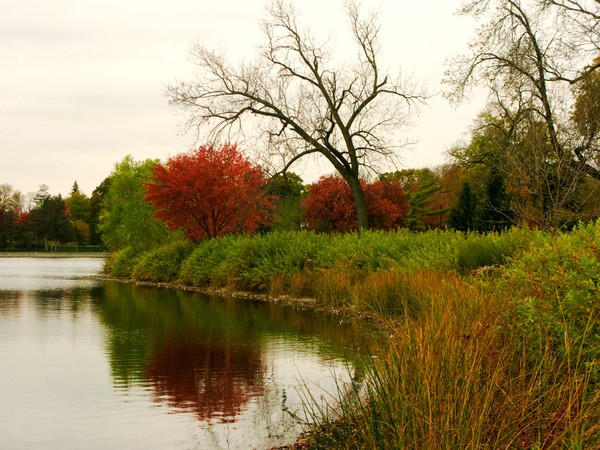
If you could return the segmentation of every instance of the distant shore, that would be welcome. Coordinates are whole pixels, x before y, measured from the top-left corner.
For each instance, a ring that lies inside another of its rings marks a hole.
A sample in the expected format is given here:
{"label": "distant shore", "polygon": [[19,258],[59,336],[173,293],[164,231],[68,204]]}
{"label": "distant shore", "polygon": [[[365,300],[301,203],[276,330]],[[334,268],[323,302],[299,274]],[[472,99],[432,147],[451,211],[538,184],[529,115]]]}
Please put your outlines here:
{"label": "distant shore", "polygon": [[0,252],[0,258],[105,258],[109,253],[103,252]]}

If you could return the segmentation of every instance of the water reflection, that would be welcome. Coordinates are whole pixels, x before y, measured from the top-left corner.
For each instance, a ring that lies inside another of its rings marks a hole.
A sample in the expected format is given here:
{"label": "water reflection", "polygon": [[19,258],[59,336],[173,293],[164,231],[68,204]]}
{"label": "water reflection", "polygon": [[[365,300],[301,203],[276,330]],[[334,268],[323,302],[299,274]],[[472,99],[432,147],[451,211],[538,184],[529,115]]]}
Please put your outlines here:
{"label": "water reflection", "polygon": [[336,391],[335,373],[342,381],[348,379],[345,360],[352,362],[372,338],[363,325],[309,310],[304,311],[273,304],[231,299],[89,279],[100,267],[100,261],[4,261],[0,258],[0,392],[3,406],[0,410],[0,447],[15,449],[44,448],[116,448],[175,449],[266,448],[292,441],[302,429],[295,416],[302,411],[301,381],[306,382],[315,397]]}
{"label": "water reflection", "polygon": [[[296,354],[317,355],[323,364],[356,356],[361,346],[358,336],[365,335],[365,331],[352,322],[345,323],[338,318],[307,310],[302,311],[289,307],[242,300],[108,282],[103,285],[103,289],[94,291],[93,295],[104,300],[99,314],[108,331],[108,350],[113,378],[117,389],[127,389],[137,385],[150,388],[155,401],[183,411],[192,412],[202,421],[213,419],[223,423],[235,421],[250,399],[263,394],[270,350],[274,341]],[[296,360],[288,361],[289,373],[297,373]],[[270,390],[278,390],[284,398],[287,394],[271,385]]]}
{"label": "water reflection", "polygon": [[165,401],[171,406],[179,409],[191,411],[201,420],[217,419],[221,422],[233,422],[251,397],[261,394],[265,367],[260,348],[251,342],[242,343],[213,334],[204,334],[197,329],[166,337],[164,342],[157,345],[152,358],[147,367],[147,380],[152,386],[155,400],[160,402]]}

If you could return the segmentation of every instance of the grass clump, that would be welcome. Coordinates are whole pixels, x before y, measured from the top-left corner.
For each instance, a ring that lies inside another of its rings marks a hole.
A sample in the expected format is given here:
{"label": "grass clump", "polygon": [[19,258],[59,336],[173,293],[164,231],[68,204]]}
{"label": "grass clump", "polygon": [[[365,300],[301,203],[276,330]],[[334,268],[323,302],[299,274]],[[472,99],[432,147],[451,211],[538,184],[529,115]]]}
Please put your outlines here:
{"label": "grass clump", "polygon": [[[600,395],[588,372],[577,370],[548,345],[541,355],[529,346],[525,336],[511,329],[506,314],[511,305],[507,298],[486,293],[454,275],[449,275],[435,281],[435,289],[423,288],[422,309],[415,315],[396,321],[391,333],[391,351],[379,358],[370,360],[362,377],[355,377],[353,385],[340,387],[341,406],[337,408],[323,408],[312,402],[311,415],[319,426],[310,438],[308,448],[365,449],[490,449],[503,448],[528,449],[597,448],[600,444]],[[434,283],[434,278],[422,274],[420,281]]]}

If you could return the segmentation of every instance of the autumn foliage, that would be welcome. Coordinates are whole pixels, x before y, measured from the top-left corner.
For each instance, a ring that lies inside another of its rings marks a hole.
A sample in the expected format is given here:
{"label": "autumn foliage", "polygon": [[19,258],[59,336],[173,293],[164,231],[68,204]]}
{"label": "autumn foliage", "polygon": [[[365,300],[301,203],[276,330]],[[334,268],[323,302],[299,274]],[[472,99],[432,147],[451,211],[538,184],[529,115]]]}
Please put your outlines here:
{"label": "autumn foliage", "polygon": [[[318,182],[310,186],[309,194],[303,202],[304,216],[308,229],[321,232],[336,231],[342,232],[358,229],[358,224],[354,200],[348,184],[342,179],[336,176],[321,177]],[[400,182],[379,181],[368,183],[361,181],[365,192],[370,224],[373,229],[391,230],[403,225],[408,211],[408,203]]]}
{"label": "autumn foliage", "polygon": [[165,222],[171,230],[182,229],[190,240],[198,241],[228,234],[244,232],[254,233],[260,225],[268,224],[271,220],[272,198],[263,194],[266,178],[261,169],[250,162],[238,151],[236,145],[224,145],[220,147],[203,146],[194,152],[177,155],[169,160],[164,165],[158,164],[153,167],[150,181],[144,184],[146,191],[144,201],[150,203],[156,211],[155,217]]}

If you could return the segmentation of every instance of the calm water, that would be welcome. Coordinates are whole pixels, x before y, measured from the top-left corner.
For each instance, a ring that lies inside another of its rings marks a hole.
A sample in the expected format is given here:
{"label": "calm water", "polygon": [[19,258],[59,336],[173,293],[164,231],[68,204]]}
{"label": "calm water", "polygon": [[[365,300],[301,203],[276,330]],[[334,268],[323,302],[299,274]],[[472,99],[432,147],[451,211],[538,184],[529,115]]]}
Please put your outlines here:
{"label": "calm water", "polygon": [[309,389],[312,396],[332,401],[330,394],[336,392],[336,377],[341,384],[350,380],[350,363],[370,335],[363,325],[323,314],[276,305],[95,280],[103,261],[99,259],[56,259],[0,258],[0,448],[5,449],[261,449],[293,441],[302,429],[300,421],[305,419],[302,401]]}

